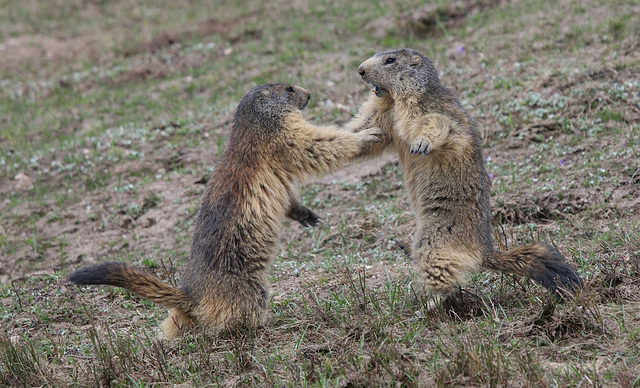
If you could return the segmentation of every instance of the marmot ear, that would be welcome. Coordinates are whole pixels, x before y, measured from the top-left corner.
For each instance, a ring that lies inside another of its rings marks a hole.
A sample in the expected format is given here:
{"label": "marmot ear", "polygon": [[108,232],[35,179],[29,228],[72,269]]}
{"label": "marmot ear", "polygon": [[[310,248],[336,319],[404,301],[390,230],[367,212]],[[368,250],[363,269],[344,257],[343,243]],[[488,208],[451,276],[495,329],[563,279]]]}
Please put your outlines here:
{"label": "marmot ear", "polygon": [[265,97],[269,97],[270,95],[270,91],[268,90],[262,90],[261,93],[261,95]]}
{"label": "marmot ear", "polygon": [[416,66],[422,61],[422,58],[420,56],[416,55],[415,55],[411,57],[410,61],[410,65],[415,67]]}

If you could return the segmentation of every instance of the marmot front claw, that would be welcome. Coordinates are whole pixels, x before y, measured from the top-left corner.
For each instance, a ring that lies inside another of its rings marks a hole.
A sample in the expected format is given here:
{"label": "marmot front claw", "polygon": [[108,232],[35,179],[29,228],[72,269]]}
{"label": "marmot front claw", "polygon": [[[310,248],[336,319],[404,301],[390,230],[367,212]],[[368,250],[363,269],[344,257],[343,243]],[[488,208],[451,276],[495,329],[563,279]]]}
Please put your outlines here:
{"label": "marmot front claw", "polygon": [[387,133],[380,128],[376,127],[371,127],[373,128],[368,128],[357,133],[358,136],[363,140],[369,142],[382,142],[382,139]]}
{"label": "marmot front claw", "polygon": [[430,153],[432,149],[432,146],[430,142],[424,138],[416,138],[411,144],[410,153],[413,155],[422,153],[426,155]]}
{"label": "marmot front claw", "polygon": [[288,217],[294,220],[299,222],[303,227],[312,226],[317,226],[319,222],[319,216],[309,208],[301,205],[291,209],[288,214]]}

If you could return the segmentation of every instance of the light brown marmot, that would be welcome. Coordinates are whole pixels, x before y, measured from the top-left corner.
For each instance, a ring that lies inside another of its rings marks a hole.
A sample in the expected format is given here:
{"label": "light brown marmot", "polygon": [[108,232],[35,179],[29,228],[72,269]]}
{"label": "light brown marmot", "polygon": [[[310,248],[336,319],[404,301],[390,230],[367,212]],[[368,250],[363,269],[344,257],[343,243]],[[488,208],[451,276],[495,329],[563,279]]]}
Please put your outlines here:
{"label": "light brown marmot", "polygon": [[283,219],[287,215],[305,224],[315,224],[318,216],[297,202],[297,185],[311,176],[335,171],[346,162],[362,154],[371,142],[379,142],[383,132],[377,128],[369,129],[353,134],[335,128],[314,126],[302,117],[301,112],[307,105],[310,95],[304,88],[286,84],[267,84],[254,87],[242,100],[238,106],[228,144],[211,177],[203,194],[192,241],[190,257],[185,267],[179,288],[166,284],[154,275],[123,263],[111,262],[84,267],[71,274],[68,279],[75,284],[104,284],[122,287],[142,297],[170,308],[169,316],[161,326],[166,337],[174,338],[183,330],[195,324],[218,328],[239,323],[260,324],[265,320],[268,303],[269,286],[267,278],[275,252],[276,243]]}
{"label": "light brown marmot", "polygon": [[432,61],[417,51],[409,49],[400,49],[376,54],[360,65],[358,72],[363,80],[373,85],[374,94],[361,108],[360,115],[347,124],[346,129],[356,133],[363,128],[380,127],[387,135],[382,143],[374,144],[370,147],[369,156],[379,155],[386,147],[397,151],[405,176],[405,185],[417,224],[411,251],[423,277],[425,290],[435,298],[435,305],[481,268],[527,276],[560,296],[583,285],[577,272],[552,245],[538,243],[525,245],[506,252],[497,251],[492,240],[490,201],[490,181],[485,168],[479,136],[473,122],[452,91],[442,85]]}

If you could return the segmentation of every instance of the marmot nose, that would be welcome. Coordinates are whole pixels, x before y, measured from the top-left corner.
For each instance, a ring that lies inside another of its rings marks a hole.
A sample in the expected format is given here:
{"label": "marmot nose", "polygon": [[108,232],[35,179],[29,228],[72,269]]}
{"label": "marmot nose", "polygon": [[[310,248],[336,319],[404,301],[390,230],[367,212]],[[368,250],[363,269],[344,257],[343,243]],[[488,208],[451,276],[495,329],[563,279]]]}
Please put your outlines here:
{"label": "marmot nose", "polygon": [[361,65],[360,67],[359,65],[358,72],[360,76],[364,76],[365,74],[365,70],[363,66]]}

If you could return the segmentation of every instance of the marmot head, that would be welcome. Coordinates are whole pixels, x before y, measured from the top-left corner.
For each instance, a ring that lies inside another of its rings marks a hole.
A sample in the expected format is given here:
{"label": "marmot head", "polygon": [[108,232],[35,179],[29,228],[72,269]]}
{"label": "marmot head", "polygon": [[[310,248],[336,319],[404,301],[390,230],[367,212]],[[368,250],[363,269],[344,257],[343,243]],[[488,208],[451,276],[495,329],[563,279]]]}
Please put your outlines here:
{"label": "marmot head", "polygon": [[262,133],[272,133],[282,127],[286,116],[291,113],[298,112],[306,107],[310,98],[310,93],[306,90],[295,85],[279,83],[272,83],[255,86],[242,99],[237,109],[234,120],[235,124],[234,131],[258,131]]}
{"label": "marmot head", "polygon": [[393,97],[397,94],[405,95],[409,94],[417,96],[429,90],[440,86],[439,78],[432,61],[417,51],[410,49],[400,49],[377,53],[359,66],[358,71],[364,81],[372,84],[374,93],[379,97],[385,97],[389,95]]}

